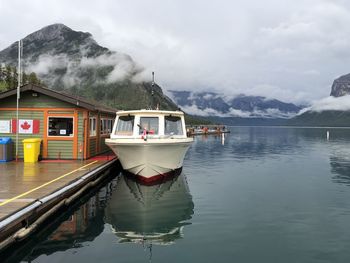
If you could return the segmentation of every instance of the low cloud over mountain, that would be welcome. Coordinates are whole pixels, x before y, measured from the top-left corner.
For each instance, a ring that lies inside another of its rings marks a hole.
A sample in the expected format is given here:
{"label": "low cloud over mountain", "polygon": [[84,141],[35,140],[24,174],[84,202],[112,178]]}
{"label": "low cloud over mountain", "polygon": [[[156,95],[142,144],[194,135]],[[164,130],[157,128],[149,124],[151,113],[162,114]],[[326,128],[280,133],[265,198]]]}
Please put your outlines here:
{"label": "low cloud over mountain", "polygon": [[269,99],[259,96],[251,96],[239,95],[235,97],[231,97],[212,92],[200,92],[178,91],[170,91],[170,96],[182,109],[191,114],[202,116],[236,117],[251,118],[290,118],[296,115],[302,108],[302,106],[298,106],[291,103],[287,103],[274,99]]}

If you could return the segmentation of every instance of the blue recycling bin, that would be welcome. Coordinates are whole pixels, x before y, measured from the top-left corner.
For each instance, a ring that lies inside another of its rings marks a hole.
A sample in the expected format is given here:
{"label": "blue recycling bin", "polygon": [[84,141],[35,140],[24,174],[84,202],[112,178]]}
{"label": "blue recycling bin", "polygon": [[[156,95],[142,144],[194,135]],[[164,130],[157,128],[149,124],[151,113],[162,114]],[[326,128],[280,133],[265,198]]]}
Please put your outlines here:
{"label": "blue recycling bin", "polygon": [[12,161],[13,159],[13,143],[11,138],[7,137],[0,137],[0,162],[5,162]]}

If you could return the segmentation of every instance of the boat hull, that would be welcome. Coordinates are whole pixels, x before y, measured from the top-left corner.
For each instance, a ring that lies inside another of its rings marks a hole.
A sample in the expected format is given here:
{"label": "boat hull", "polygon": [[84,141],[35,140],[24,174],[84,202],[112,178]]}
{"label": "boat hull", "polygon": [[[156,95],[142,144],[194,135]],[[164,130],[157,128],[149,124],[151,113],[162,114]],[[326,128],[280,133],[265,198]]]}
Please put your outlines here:
{"label": "boat hull", "polygon": [[175,139],[164,142],[163,140],[155,139],[154,140],[150,139],[146,141],[141,140],[137,142],[123,139],[107,139],[106,143],[115,153],[117,155],[124,170],[137,176],[144,182],[150,182],[159,180],[173,173],[182,168],[185,155],[189,147],[193,140],[192,138],[188,138],[184,139]]}

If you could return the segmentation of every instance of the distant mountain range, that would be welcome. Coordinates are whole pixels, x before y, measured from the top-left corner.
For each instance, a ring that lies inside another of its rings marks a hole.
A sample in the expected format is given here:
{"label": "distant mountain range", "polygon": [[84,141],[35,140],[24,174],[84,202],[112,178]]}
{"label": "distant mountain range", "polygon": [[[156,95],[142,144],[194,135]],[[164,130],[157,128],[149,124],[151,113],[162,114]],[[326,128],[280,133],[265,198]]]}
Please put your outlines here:
{"label": "distant mountain range", "polygon": [[312,105],[308,107],[287,103],[274,99],[269,99],[258,96],[249,96],[241,95],[234,97],[228,97],[224,95],[210,92],[170,91],[170,97],[187,112],[194,114],[208,117],[212,122],[219,123],[224,123],[228,125],[253,125],[262,126],[275,125],[279,126],[283,125],[290,126],[319,126],[350,127],[350,73],[334,80],[329,98],[325,98],[322,105]]}
{"label": "distant mountain range", "polygon": [[290,118],[296,115],[303,107],[291,103],[287,103],[274,99],[269,99],[259,96],[250,96],[240,95],[233,97],[229,97],[222,94],[211,92],[174,91],[172,90],[169,95],[182,109],[191,114],[206,116],[232,117],[247,118]]}

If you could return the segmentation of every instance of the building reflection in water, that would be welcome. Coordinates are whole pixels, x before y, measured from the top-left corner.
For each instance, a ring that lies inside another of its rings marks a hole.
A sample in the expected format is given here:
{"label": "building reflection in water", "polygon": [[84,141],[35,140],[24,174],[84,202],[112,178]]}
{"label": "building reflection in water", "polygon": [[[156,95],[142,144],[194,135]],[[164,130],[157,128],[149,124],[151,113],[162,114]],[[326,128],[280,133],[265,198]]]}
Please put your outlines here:
{"label": "building reflection in water", "polygon": [[[98,191],[95,195],[90,198],[82,205],[77,209],[75,209],[67,219],[67,214],[60,215],[57,219],[60,222],[54,222],[45,229],[44,229],[24,247],[20,249],[16,255],[12,255],[9,262],[14,262],[21,258],[26,262],[31,262],[38,257],[42,255],[50,255],[59,251],[65,251],[72,248],[83,247],[82,243],[88,241],[92,241],[101,234],[104,228],[104,208],[114,189],[116,184],[116,180],[112,180]],[[30,249],[30,253],[25,252]],[[50,229],[56,229],[53,231]],[[21,255],[26,254],[26,256]]]}
{"label": "building reflection in water", "polygon": [[92,241],[102,233],[106,223],[111,225],[113,231],[118,238],[120,243],[132,242],[141,244],[150,251],[149,257],[152,258],[152,244],[158,244],[165,245],[172,244],[175,240],[183,237],[183,227],[188,224],[194,212],[194,207],[185,176],[182,174],[160,184],[149,186],[143,185],[122,174],[102,188],[77,209],[73,210],[70,216],[66,213],[57,217],[55,223],[45,229],[23,247],[17,250],[16,254],[8,257],[9,262],[15,262],[21,260],[27,262],[31,262],[42,255],[50,255],[58,251],[65,251],[69,249],[83,247],[83,242]]}
{"label": "building reflection in water", "polygon": [[131,242],[135,243],[165,245],[172,244],[175,240],[183,237],[183,227],[191,223],[187,220],[191,219],[194,212],[194,207],[185,176],[181,173],[180,175],[161,184],[150,186],[143,185],[125,176],[121,176],[118,181],[116,188],[105,210],[106,222],[110,224],[114,232],[119,238],[119,243]]}

